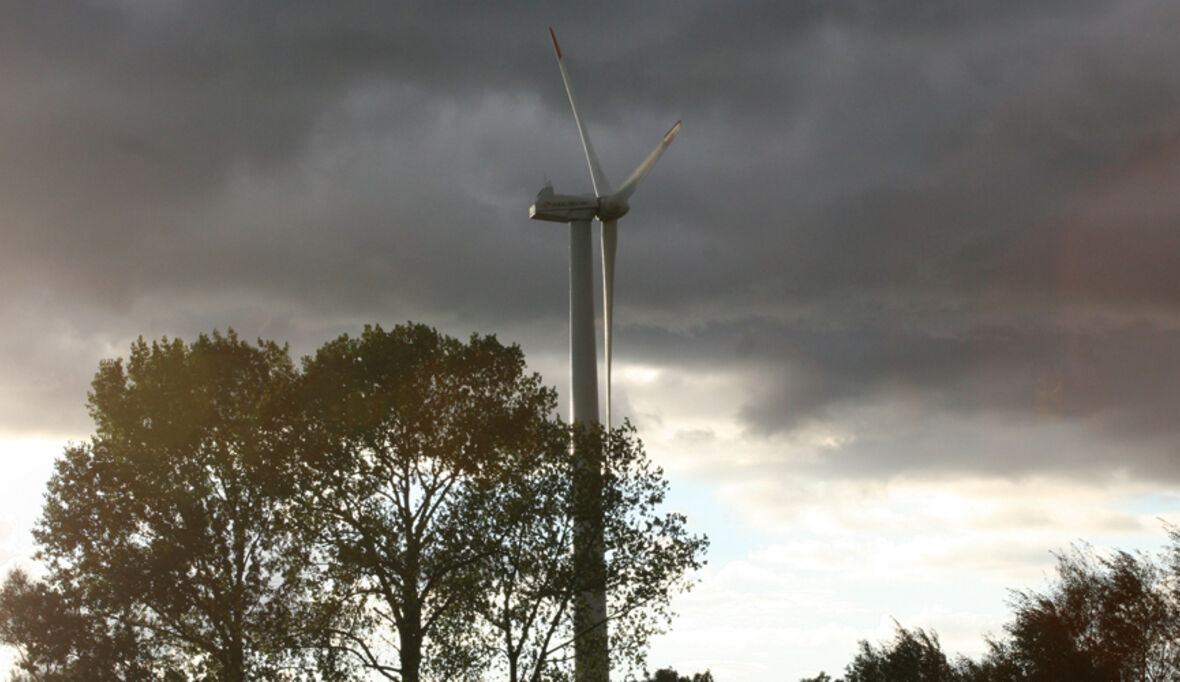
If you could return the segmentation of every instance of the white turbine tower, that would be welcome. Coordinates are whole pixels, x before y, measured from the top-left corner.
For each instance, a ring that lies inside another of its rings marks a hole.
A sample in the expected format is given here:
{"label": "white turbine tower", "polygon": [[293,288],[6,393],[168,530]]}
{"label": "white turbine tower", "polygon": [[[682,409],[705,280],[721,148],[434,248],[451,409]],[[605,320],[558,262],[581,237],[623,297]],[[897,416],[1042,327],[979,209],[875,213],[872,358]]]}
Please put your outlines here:
{"label": "white turbine tower", "polygon": [[[546,184],[529,210],[531,219],[570,223],[570,342],[571,364],[571,422],[577,427],[592,427],[598,423],[597,359],[594,327],[591,222],[595,217],[601,221],[606,424],[609,428],[611,411],[611,373],[613,286],[618,220],[629,211],[628,200],[678,133],[682,124],[678,121],[622,185],[613,194],[602,171],[579,110],[553,29],[549,29],[563,81],[584,148],[595,195],[558,195]],[[599,448],[575,439],[574,495],[575,499],[575,558],[579,583],[574,613],[576,682],[609,682],[609,668],[602,507],[602,460]]]}

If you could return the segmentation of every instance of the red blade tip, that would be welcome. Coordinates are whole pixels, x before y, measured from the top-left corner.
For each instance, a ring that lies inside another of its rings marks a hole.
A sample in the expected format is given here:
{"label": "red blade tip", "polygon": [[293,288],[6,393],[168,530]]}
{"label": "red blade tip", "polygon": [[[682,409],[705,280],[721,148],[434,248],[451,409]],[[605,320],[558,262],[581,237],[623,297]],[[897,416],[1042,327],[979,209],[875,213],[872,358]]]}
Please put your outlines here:
{"label": "red blade tip", "polygon": [[676,136],[679,132],[681,125],[681,121],[677,121],[668,132],[664,135],[664,143],[665,145],[669,144]]}
{"label": "red blade tip", "polygon": [[551,26],[549,30],[553,44],[558,59],[561,60],[562,58],[562,53],[559,46],[554,32]]}

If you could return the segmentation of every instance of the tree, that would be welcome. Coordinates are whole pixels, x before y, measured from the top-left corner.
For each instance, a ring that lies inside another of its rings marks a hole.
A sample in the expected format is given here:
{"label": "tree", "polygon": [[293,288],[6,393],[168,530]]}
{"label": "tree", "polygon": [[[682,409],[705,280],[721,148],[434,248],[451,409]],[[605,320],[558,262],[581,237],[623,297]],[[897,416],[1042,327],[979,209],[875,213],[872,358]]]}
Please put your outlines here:
{"label": "tree", "polygon": [[[1014,592],[1013,602],[1016,612],[1014,620],[1005,627],[1009,639],[994,644],[983,668],[1004,673],[1012,679],[1035,681],[1065,679],[1084,681],[1173,680],[1180,676],[1180,603],[1177,599],[1175,565],[1170,576],[1166,564],[1160,565],[1145,556],[1119,551],[1103,558],[1084,545],[1058,556],[1058,581],[1045,592]],[[1180,542],[1173,528],[1171,556],[1176,557]]]}
{"label": "tree", "polygon": [[[295,680],[305,677],[317,642],[307,623],[319,622],[311,612],[317,580],[309,547],[286,524],[287,501],[273,495],[259,465],[277,457],[284,432],[289,429],[285,401],[296,374],[285,349],[272,343],[246,344],[232,332],[201,337],[190,346],[178,340],[133,344],[128,360],[103,361],[93,382],[88,404],[97,429],[90,442],[68,446],[50,482],[43,513],[34,534],[48,571],[44,589],[10,577],[13,592],[38,601],[37,612],[70,619],[72,635],[57,649],[44,649],[45,641],[25,622],[26,652],[46,651],[62,665],[85,661],[90,650],[109,641],[151,657],[153,676],[166,670],[179,679],[238,680],[253,679]],[[26,670],[42,664],[25,655]]]}
{"label": "tree", "polygon": [[534,374],[526,374],[520,348],[501,345],[494,337],[474,335],[466,344],[422,325],[404,325],[388,331],[368,326],[359,338],[343,336],[323,346],[305,362],[301,393],[307,424],[300,457],[289,460],[285,477],[302,491],[301,502],[321,524],[337,594],[358,613],[350,629],[338,631],[342,651],[367,668],[390,679],[417,682],[423,674],[454,680],[471,678],[488,664],[485,648],[470,627],[482,595],[481,564],[507,530],[495,503],[499,488],[554,444],[556,395]]}
{"label": "tree", "polygon": [[[571,486],[570,428],[557,417],[555,392],[526,370],[520,349],[477,334],[464,343],[422,325],[407,325],[329,341],[296,371],[285,349],[264,341],[255,346],[215,333],[188,345],[178,340],[133,344],[129,358],[101,363],[88,401],[97,428],[89,442],[69,446],[57,465],[35,535],[48,572],[43,583],[14,572],[0,591],[0,639],[20,648],[23,671],[45,680],[343,680],[360,671],[403,682],[431,679],[466,680],[506,671],[510,680],[562,679],[570,642],[577,638],[567,613],[577,585],[571,538],[577,504]],[[667,622],[669,595],[689,585],[689,572],[700,565],[706,540],[687,534],[683,516],[657,512],[668,487],[627,426],[604,440],[602,432],[580,434],[603,448],[608,578],[618,661],[640,664],[647,639]]]}
{"label": "tree", "polygon": [[[494,659],[508,682],[549,680],[571,675],[572,645],[577,636],[570,614],[579,586],[574,558],[574,506],[573,457],[568,431],[562,430],[540,457],[504,487],[496,500],[497,512],[488,516],[505,520],[502,532],[485,534],[496,539],[496,548],[486,553],[487,585],[479,609]],[[690,586],[691,572],[701,566],[707,539],[687,533],[683,515],[659,513],[668,486],[660,471],[647,458],[631,424],[626,424],[604,439],[601,430],[580,432],[581,447],[602,448],[604,468],[602,495],[609,619],[612,623],[612,668],[641,668],[649,639],[670,621],[668,606],[671,595]]]}
{"label": "tree", "polygon": [[[1017,591],[1013,593],[1014,618],[1004,628],[1006,636],[989,641],[989,652],[978,662],[960,658],[949,666],[934,633],[909,631],[901,627],[892,643],[875,646],[863,641],[844,682],[864,682],[872,680],[958,680],[964,682],[1054,682],[1062,679],[1083,682],[1162,682],[1180,679],[1180,529],[1168,528],[1172,546],[1159,558],[1119,551],[1103,557],[1084,544],[1058,556],[1057,579],[1044,591]],[[824,682],[830,678],[824,674],[803,682]]]}
{"label": "tree", "polygon": [[895,623],[896,629],[895,639],[890,643],[876,646],[862,640],[859,644],[860,651],[846,669],[844,682],[949,682],[956,679],[955,673],[941,649],[937,634],[919,628],[909,630]]}
{"label": "tree", "polygon": [[467,625],[480,629],[479,643],[488,665],[510,681],[566,678],[573,654],[568,649],[572,636],[572,591],[575,569],[573,558],[573,517],[569,511],[571,482],[570,451],[567,431],[555,428],[550,434],[550,441],[502,485],[483,518],[496,519],[509,531],[483,534],[489,541],[479,565],[482,594],[475,604],[477,619]]}
{"label": "tree", "polygon": [[[681,675],[674,669],[670,667],[657,670],[653,675],[645,679],[645,682],[713,682],[713,678],[709,669],[702,673],[696,673],[691,677]],[[823,679],[817,682],[825,682]]]}
{"label": "tree", "polygon": [[18,648],[17,665],[27,676],[14,672],[12,680],[32,679],[54,682],[150,680],[151,661],[131,629],[117,619],[104,619],[68,603],[64,597],[44,583],[31,580],[24,571],[17,569],[9,573],[0,592],[0,642]]}

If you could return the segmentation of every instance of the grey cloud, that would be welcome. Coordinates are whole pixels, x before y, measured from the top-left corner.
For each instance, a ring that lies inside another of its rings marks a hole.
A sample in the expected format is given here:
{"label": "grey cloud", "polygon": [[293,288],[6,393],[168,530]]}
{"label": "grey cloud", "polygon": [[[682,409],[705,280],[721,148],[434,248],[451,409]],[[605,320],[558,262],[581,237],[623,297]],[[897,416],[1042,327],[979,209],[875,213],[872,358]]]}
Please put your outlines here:
{"label": "grey cloud", "polygon": [[[8,429],[52,423],[55,408],[88,379],[99,356],[122,352],[130,337],[231,327],[311,345],[364,322],[421,319],[460,334],[475,330],[537,335],[544,358],[565,352],[565,231],[528,221],[525,210],[546,174],[560,191],[589,191],[584,162],[549,46],[546,25],[558,30],[598,151],[611,178],[620,182],[677,117],[685,130],[638,194],[623,229],[618,275],[619,356],[751,375],[749,403],[733,411],[752,432],[787,438],[810,420],[842,418],[866,405],[915,403],[948,418],[1057,419],[1154,453],[1177,436],[1165,417],[1177,405],[1174,319],[1180,296],[1177,178],[1180,45],[1169,32],[1180,12],[1167,2],[700,2],[616,4],[560,10],[531,3],[10,3],[0,10],[0,212],[0,285],[13,300],[37,302],[5,336],[4,347],[23,369],[3,373],[4,386],[27,386],[31,376],[60,377],[60,386],[4,419]],[[72,370],[16,337],[43,333],[78,338]],[[872,466],[850,455],[841,466]]]}
{"label": "grey cloud", "polygon": [[[715,409],[733,414],[748,428],[747,437],[781,445],[784,469],[856,476],[980,474],[1019,477],[1041,474],[1080,476],[1117,471],[1176,480],[1180,475],[1174,456],[1180,438],[1174,415],[1180,396],[1180,332],[1174,327],[1056,311],[1043,306],[1002,311],[998,316],[975,311],[903,311],[868,305],[842,315],[833,307],[824,318],[802,317],[786,321],[743,319],[672,334],[653,328],[631,327],[618,335],[631,361],[668,368],[668,356],[677,359],[669,371],[708,372],[723,368],[744,375],[749,393],[740,404],[718,404]],[[812,448],[797,439],[817,429],[851,439],[845,446],[815,453],[813,464],[800,464],[799,453]]]}

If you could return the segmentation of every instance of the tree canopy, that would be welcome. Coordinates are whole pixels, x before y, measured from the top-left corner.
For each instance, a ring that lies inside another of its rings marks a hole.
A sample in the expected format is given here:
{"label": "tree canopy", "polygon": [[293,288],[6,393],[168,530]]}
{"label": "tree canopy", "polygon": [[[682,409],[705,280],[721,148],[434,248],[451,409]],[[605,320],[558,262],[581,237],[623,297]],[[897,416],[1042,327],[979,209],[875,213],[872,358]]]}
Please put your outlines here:
{"label": "tree canopy", "polygon": [[[339,337],[305,361],[300,397],[310,429],[301,452],[290,460],[289,476],[301,505],[321,521],[333,580],[342,595],[367,615],[363,625],[347,633],[345,648],[363,665],[391,679],[416,682],[424,665],[432,674],[458,680],[477,672],[483,661],[472,645],[472,632],[458,624],[469,623],[481,595],[480,564],[499,546],[495,539],[511,531],[504,510],[495,507],[499,489],[529,471],[535,461],[561,453],[561,424],[554,419],[556,397],[535,374],[528,374],[518,347],[501,345],[495,338],[475,335],[466,344],[419,324],[386,330],[370,326],[359,338]],[[382,652],[397,651],[394,661]]]}
{"label": "tree canopy", "polygon": [[[133,344],[128,359],[101,362],[88,400],[96,430],[89,441],[68,446],[57,464],[35,534],[44,580],[13,571],[0,590],[0,641],[17,647],[23,673],[41,680],[347,680],[380,676],[401,682],[435,679],[558,680],[570,675],[569,646],[577,638],[568,615],[576,584],[572,543],[571,428],[557,417],[555,392],[527,370],[520,349],[477,334],[462,342],[422,325],[408,324],[330,340],[296,367],[285,348],[271,342],[245,343],[232,333]],[[587,433],[603,447],[605,533],[616,661],[625,666],[639,665],[649,636],[667,625],[670,594],[688,587],[705,549],[705,538],[688,534],[684,517],[658,511],[668,486],[628,425],[611,434]]]}
{"label": "tree canopy", "polygon": [[[569,615],[580,588],[573,565],[575,515],[571,507],[578,502],[571,474],[575,466],[570,445],[563,438],[553,452],[504,490],[500,505],[505,518],[516,519],[508,526],[512,532],[497,538],[498,551],[488,553],[486,585],[479,615],[488,633],[484,640],[496,644],[497,672],[509,682],[546,680],[571,673],[572,645],[577,635]],[[595,430],[580,433],[587,447],[602,447],[605,564],[612,666],[616,670],[634,671],[643,667],[648,640],[670,623],[669,596],[689,587],[690,571],[701,567],[707,539],[688,533],[684,515],[659,512],[668,488],[661,472],[647,457],[629,422],[607,435]]]}
{"label": "tree canopy", "polygon": [[[276,456],[279,431],[285,428],[282,400],[296,376],[285,349],[271,343],[249,345],[232,334],[202,336],[189,346],[178,340],[133,344],[128,360],[103,361],[94,380],[88,403],[96,430],[90,442],[70,445],[57,463],[34,536],[49,574],[44,588],[11,583],[15,594],[38,595],[45,611],[71,614],[75,651],[54,657],[61,671],[88,667],[81,631],[104,632],[125,656],[130,646],[146,660],[143,674],[234,680],[258,678],[296,679],[292,670],[306,667],[310,642],[302,640],[303,607],[312,601],[313,570],[308,547],[287,531],[282,501],[268,496],[254,474],[259,463]],[[40,672],[50,663],[26,655],[28,672]]]}
{"label": "tree canopy", "polygon": [[1001,636],[989,641],[989,650],[978,662],[961,657],[949,663],[934,632],[898,627],[894,641],[877,645],[862,641],[855,659],[847,665],[844,679],[832,681],[825,673],[804,682],[1053,682],[1064,680],[1083,682],[1164,682],[1180,679],[1180,532],[1170,527],[1171,545],[1158,557],[1119,551],[1103,555],[1083,544],[1058,555],[1057,577],[1045,591],[1014,591],[1011,603],[1016,612]]}
{"label": "tree canopy", "polygon": [[650,676],[645,678],[644,682],[714,682],[711,671],[707,670],[702,673],[694,673],[691,677],[679,674],[674,668],[669,667],[660,669]]}

